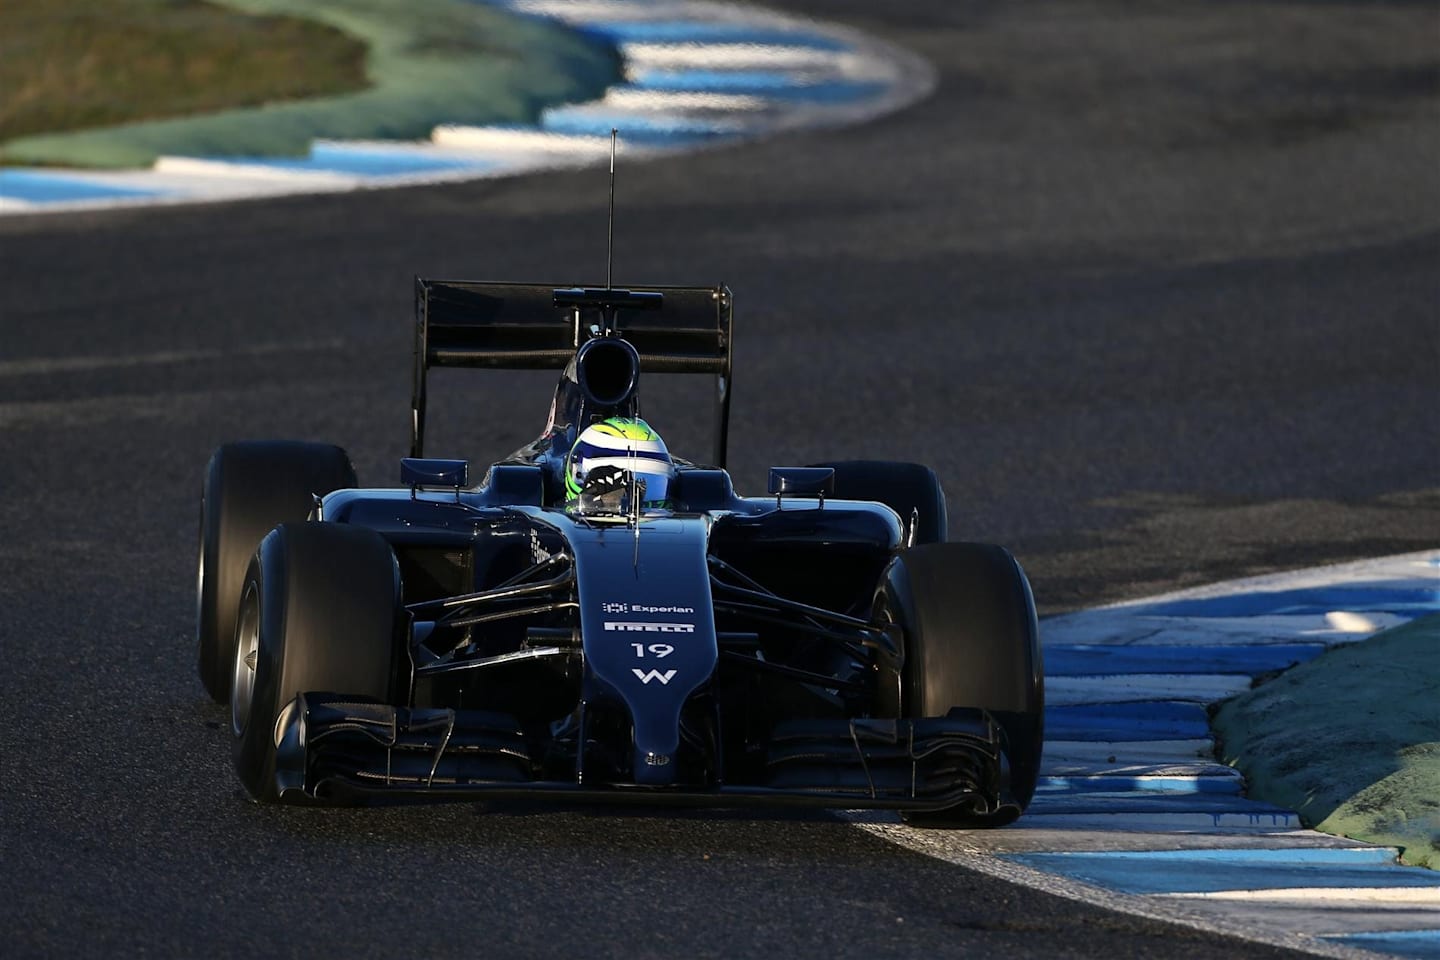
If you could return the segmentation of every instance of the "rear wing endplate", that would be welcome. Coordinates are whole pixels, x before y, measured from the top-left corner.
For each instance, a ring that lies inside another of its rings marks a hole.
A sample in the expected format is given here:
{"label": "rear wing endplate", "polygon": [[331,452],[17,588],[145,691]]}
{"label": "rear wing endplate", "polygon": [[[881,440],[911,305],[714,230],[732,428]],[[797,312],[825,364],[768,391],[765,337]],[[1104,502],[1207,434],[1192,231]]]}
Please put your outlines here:
{"label": "rear wing endplate", "polygon": [[[411,457],[423,457],[427,373],[431,367],[470,367],[500,369],[564,369],[580,345],[605,326],[601,308],[575,304],[595,297],[573,296],[576,288],[560,285],[499,282],[433,280],[416,277],[416,302]],[[697,373],[713,374],[716,379],[716,428],[715,467],[725,465],[729,415],[732,360],[732,305],[730,289],[722,285],[711,287],[651,286],[642,289],[659,294],[659,306],[647,302],[646,309],[621,309],[614,321],[619,333],[639,351],[642,372]]]}

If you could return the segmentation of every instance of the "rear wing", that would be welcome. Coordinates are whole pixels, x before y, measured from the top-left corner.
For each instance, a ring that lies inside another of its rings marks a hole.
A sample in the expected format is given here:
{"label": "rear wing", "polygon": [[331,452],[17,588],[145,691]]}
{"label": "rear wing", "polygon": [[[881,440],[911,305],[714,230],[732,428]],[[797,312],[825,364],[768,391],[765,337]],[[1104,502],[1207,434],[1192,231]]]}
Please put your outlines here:
{"label": "rear wing", "polygon": [[[725,466],[732,362],[732,299],[728,287],[648,286],[643,290],[660,296],[644,298],[622,291],[582,291],[547,284],[417,279],[415,283],[416,306],[411,457],[423,457],[427,374],[431,367],[470,367],[500,369],[564,369],[582,343],[608,324],[601,307],[589,305],[612,292],[623,302],[619,313],[609,312],[616,329],[639,353],[642,372],[702,373],[716,377],[716,427],[715,466]],[[624,298],[646,299],[645,309],[624,309]]]}

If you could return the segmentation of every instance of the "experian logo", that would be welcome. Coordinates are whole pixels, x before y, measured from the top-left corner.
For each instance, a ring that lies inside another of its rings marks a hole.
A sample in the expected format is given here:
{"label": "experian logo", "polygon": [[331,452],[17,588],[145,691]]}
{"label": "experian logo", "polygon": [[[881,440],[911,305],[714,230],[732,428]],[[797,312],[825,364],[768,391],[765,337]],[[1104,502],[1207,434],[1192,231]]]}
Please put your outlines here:
{"label": "experian logo", "polygon": [[696,625],[689,623],[640,622],[632,621],[606,621],[603,626],[606,631],[633,632],[677,633],[694,634]]}

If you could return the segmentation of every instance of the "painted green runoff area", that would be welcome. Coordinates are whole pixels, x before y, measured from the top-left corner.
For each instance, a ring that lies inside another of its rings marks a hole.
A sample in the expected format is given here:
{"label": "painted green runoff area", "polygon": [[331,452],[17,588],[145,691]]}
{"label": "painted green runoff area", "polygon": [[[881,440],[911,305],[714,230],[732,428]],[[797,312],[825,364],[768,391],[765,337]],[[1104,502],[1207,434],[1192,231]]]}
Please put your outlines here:
{"label": "painted green runoff area", "polygon": [[1250,797],[1296,810],[1307,825],[1331,834],[1402,848],[1402,862],[1440,870],[1440,615],[1433,615],[1382,633],[1360,643],[1339,646],[1222,705],[1213,720],[1225,761],[1239,768],[1248,779]]}
{"label": "painted green runoff area", "polygon": [[[522,17],[467,0],[224,0],[224,6],[249,14],[308,19],[369,47],[362,69],[369,86],[349,92],[99,128],[19,137],[0,144],[0,163],[94,167],[146,167],[162,154],[194,156],[301,156],[316,138],[413,140],[426,138],[437,123],[533,123],[546,105],[595,99],[621,77],[621,61],[611,46],[539,19]],[[74,58],[84,56],[85,33],[76,31]],[[110,6],[122,11],[136,3],[111,0]]]}

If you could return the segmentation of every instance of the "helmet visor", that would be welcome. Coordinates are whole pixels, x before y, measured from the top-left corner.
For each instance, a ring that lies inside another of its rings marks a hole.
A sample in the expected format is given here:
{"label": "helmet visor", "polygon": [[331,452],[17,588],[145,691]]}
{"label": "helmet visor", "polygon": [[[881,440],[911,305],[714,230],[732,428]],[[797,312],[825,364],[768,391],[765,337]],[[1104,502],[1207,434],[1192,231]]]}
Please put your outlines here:
{"label": "helmet visor", "polygon": [[613,462],[608,459],[595,463],[591,463],[581,483],[581,490],[575,504],[576,512],[591,516],[621,516],[672,509],[673,468],[668,470],[651,461],[616,458]]}

